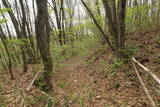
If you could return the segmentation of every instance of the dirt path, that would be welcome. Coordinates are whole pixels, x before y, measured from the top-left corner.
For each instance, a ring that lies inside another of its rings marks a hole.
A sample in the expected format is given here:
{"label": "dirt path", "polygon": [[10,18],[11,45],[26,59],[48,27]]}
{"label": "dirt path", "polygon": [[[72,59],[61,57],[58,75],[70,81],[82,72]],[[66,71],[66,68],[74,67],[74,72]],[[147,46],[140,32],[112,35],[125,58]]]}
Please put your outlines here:
{"label": "dirt path", "polygon": [[[59,102],[61,106],[64,105],[74,107],[78,107],[86,105],[87,102],[89,105],[88,97],[93,97],[89,95],[91,93],[92,89],[93,78],[89,76],[88,71],[87,73],[87,68],[85,60],[85,58],[77,57],[79,58],[73,58],[68,61],[64,62],[62,66],[56,73],[56,87],[59,86],[57,87],[59,88],[55,89],[57,93],[56,97],[59,99],[61,99],[61,101]],[[89,99],[92,100],[92,99],[93,98]]]}
{"label": "dirt path", "polygon": [[[123,67],[117,71],[113,73],[111,69],[106,64],[110,64],[112,59],[112,55],[105,51],[100,52],[98,51],[98,52],[93,54],[88,57],[74,57],[61,63],[61,64],[58,68],[57,72],[55,74],[55,97],[57,100],[57,107],[151,107],[150,102],[146,96],[136,75],[134,70],[126,65],[123,65]],[[148,89],[149,89],[153,99],[158,106],[160,106],[160,95],[157,94],[151,85],[152,84],[154,84],[154,82],[150,80],[149,81],[150,77],[145,74],[140,68],[139,71],[140,72],[143,79],[148,79],[145,83]],[[108,63],[104,63],[102,62],[107,62]]]}
{"label": "dirt path", "polygon": [[[55,81],[56,84],[55,89],[55,98],[58,99],[57,102],[57,106],[60,107],[64,106],[65,107],[117,107],[134,107],[136,104],[136,107],[150,107],[147,99],[145,95],[146,94],[141,94],[144,92],[140,88],[139,86],[138,88],[136,83],[135,87],[130,81],[125,78],[129,78],[125,76],[125,73],[120,72],[113,76],[104,76],[104,74],[97,72],[96,66],[98,66],[97,64],[93,65],[93,67],[88,66],[87,61],[86,63],[86,58],[76,57],[62,63],[61,67],[57,71],[55,75],[56,80]],[[132,106],[127,106],[127,105],[131,105]]]}

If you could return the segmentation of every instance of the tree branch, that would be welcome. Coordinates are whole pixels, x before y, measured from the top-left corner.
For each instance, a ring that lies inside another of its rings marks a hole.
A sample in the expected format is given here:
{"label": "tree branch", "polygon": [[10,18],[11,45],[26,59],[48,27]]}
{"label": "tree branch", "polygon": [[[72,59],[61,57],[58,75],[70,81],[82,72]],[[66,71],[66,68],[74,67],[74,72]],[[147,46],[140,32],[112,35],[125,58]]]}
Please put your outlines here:
{"label": "tree branch", "polygon": [[115,55],[117,56],[117,54],[115,48],[114,48],[109,40],[109,39],[106,35],[104,31],[102,29],[98,23],[96,19],[89,8],[83,0],[81,0],[82,3],[86,9],[89,13],[94,23],[98,29],[101,33],[102,35],[105,39],[107,43]]}
{"label": "tree branch", "polygon": [[151,103],[153,107],[156,107],[155,103],[149,93],[148,90],[145,85],[141,77],[140,76],[140,75],[136,67],[136,66],[133,61],[131,61],[136,73],[139,80],[142,86],[142,87],[144,90]]}
{"label": "tree branch", "polygon": [[132,60],[142,68],[147,72],[154,78],[152,79],[155,79],[158,83],[160,86],[160,79],[153,73],[147,68],[136,60],[133,56],[132,59]]}

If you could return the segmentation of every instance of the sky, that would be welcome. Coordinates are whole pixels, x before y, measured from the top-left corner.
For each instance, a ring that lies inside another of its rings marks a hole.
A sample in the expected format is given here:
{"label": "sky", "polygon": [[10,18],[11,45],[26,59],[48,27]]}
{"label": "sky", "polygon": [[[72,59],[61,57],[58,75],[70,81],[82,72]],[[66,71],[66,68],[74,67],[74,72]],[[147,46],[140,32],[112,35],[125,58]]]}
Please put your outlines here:
{"label": "sky", "polygon": [[[79,11],[81,15],[82,14],[83,15],[85,10],[84,9],[80,3],[80,0],[65,0],[68,1],[69,4],[74,5],[76,1],[77,3],[77,4],[74,11],[75,11],[75,17],[78,16],[79,12],[78,14]],[[26,0],[28,1],[28,5],[30,9],[30,13],[32,18],[32,23],[34,23],[33,20],[33,12],[32,5],[33,7],[33,2],[32,1],[34,0]],[[5,15],[7,17],[8,21],[9,22],[7,22],[10,28],[11,30],[12,28],[12,33],[13,31],[15,36],[15,31],[9,16],[6,12]],[[9,2],[12,6],[13,11],[15,14],[16,15],[15,9],[16,7],[14,5],[14,0],[8,0]],[[49,3],[52,4],[51,1],[52,0],[48,0]],[[2,1],[0,0],[0,5],[2,5]],[[53,14],[50,16],[55,16]],[[53,20],[55,23],[54,17]],[[1,15],[0,18],[2,18]],[[36,2],[35,5],[36,7]]]}
{"label": "sky", "polygon": [[[85,16],[86,14],[85,15],[85,10],[80,1],[81,0],[64,0],[69,2],[69,4],[74,5],[75,2],[77,2],[77,3],[76,7],[74,11],[75,11],[75,16],[73,17],[77,18],[77,15],[78,17],[80,13],[81,17]],[[34,0],[26,0],[28,1],[29,9],[30,7],[30,12],[32,19],[32,23],[34,23],[33,18],[33,13],[32,4],[33,6],[32,1]],[[8,14],[4,14],[6,15],[8,20],[8,24],[10,28],[11,30],[12,28],[12,33],[13,31],[15,35],[15,33],[14,28]],[[8,0],[11,4],[13,8],[14,13],[15,11],[14,12],[15,9],[14,4],[14,0]],[[52,4],[51,1],[53,0],[48,0],[49,3]],[[53,18],[53,22],[57,21],[55,19],[55,18]],[[53,11],[51,16],[54,17],[54,15]],[[2,5],[2,1],[0,0],[0,5]],[[146,0],[142,0],[143,2]],[[0,18],[2,18],[1,15]],[[36,7],[36,2],[35,5]],[[141,0],[137,0],[139,1]],[[150,1],[152,0],[148,0]],[[15,14],[16,16],[16,13]]]}

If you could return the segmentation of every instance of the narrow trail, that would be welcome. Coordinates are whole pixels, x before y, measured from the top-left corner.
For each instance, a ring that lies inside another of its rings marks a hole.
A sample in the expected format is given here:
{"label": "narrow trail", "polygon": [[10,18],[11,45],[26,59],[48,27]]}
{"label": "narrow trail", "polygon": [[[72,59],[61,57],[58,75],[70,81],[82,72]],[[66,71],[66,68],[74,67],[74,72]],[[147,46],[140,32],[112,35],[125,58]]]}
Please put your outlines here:
{"label": "narrow trail", "polygon": [[147,102],[149,101],[147,99],[141,90],[140,87],[137,87],[137,84],[133,85],[130,81],[125,78],[129,78],[124,74],[126,73],[120,72],[113,76],[104,76],[104,74],[97,72],[96,65],[92,67],[87,64],[86,58],[78,57],[74,57],[74,58],[64,61],[55,74],[55,98],[60,100],[58,101],[57,102],[57,106],[60,107],[64,106],[67,107],[119,107],[128,107],[127,105],[132,105],[130,106],[129,107],[134,107],[136,104],[136,107],[150,107]]}
{"label": "narrow trail", "polygon": [[[57,71],[56,75],[58,79],[56,79],[57,86],[58,85],[62,84],[65,86],[62,88],[54,89],[57,91],[57,95],[58,99],[64,99],[60,101],[60,105],[64,105],[65,101],[69,105],[73,107],[77,107],[81,106],[86,105],[85,103],[91,102],[86,98],[88,98],[90,93],[91,93],[93,84],[93,77],[90,77],[88,72],[87,70],[86,61],[85,63],[85,58],[77,57],[79,58],[73,58],[68,61],[64,62],[62,67]],[[68,97],[68,99],[65,99],[65,97]],[[69,102],[66,101],[69,100]],[[88,102],[83,102],[86,101]]]}

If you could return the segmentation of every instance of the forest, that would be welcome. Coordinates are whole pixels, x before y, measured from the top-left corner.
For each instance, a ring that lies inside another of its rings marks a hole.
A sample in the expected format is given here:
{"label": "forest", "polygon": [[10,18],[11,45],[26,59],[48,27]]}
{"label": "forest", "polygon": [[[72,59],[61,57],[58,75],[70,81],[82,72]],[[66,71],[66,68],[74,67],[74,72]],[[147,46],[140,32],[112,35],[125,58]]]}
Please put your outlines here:
{"label": "forest", "polygon": [[160,0],[0,0],[0,107],[160,107]]}

